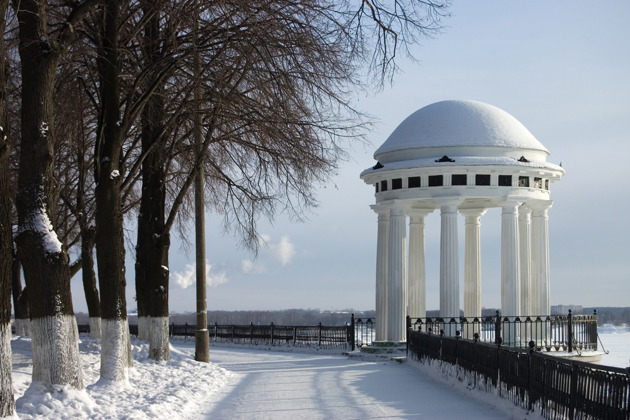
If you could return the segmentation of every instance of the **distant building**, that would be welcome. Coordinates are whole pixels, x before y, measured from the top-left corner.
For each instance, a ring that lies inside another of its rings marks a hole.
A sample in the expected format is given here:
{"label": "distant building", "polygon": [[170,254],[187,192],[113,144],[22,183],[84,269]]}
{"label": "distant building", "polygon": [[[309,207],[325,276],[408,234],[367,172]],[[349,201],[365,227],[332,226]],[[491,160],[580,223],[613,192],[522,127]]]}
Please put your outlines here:
{"label": "distant building", "polygon": [[571,310],[573,314],[583,314],[583,306],[581,305],[553,305],[549,308],[551,309],[551,314],[554,315],[567,315],[569,311],[570,310]]}
{"label": "distant building", "polygon": [[502,208],[501,269],[501,313],[506,316],[527,315],[546,315],[550,313],[549,284],[548,211],[552,205],[550,198],[550,183],[560,180],[566,171],[560,166],[547,162],[549,151],[515,118],[503,110],[481,102],[462,100],[451,100],[431,104],[415,112],[402,122],[374,154],[377,164],[361,173],[361,178],[375,189],[375,203],[371,207],[378,215],[376,278],[376,341],[403,341],[405,337],[405,316],[422,317],[426,315],[424,218],[431,212],[439,210],[441,217],[440,269],[440,317],[460,317],[459,257],[457,220],[460,214],[466,218],[464,284],[464,317],[479,317],[482,311],[481,290],[480,220],[488,208]]}

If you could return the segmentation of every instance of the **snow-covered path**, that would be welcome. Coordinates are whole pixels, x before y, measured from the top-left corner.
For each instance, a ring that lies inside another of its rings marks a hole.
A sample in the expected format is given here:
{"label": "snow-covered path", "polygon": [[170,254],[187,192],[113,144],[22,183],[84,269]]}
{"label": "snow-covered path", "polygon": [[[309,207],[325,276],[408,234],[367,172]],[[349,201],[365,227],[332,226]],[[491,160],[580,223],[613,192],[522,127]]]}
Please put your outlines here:
{"label": "snow-covered path", "polygon": [[[148,359],[148,343],[133,339],[134,368],[129,370],[129,381],[125,383],[99,383],[100,341],[82,337],[79,345],[86,389],[79,391],[64,388],[54,394],[35,384],[31,387],[32,357],[30,338],[14,338],[11,342],[13,361],[13,380],[18,416],[22,419],[126,419],[130,420],[159,419],[331,419],[497,419],[536,420],[541,418],[537,413],[527,413],[506,400],[478,389],[468,389],[465,384],[452,378],[446,380],[435,367],[407,363],[361,361],[337,355],[271,351],[266,349],[211,347],[211,364],[202,364],[194,361],[194,340],[177,340],[171,341],[171,361],[155,362]],[[602,329],[601,339],[611,353],[604,357],[603,364],[621,367],[628,366],[630,331],[627,326],[619,327],[608,326]]]}
{"label": "snow-covered path", "polygon": [[[486,403],[471,398],[458,389],[435,381],[408,365],[394,362],[366,362],[341,356],[292,353],[281,353],[236,349],[211,348],[211,360],[234,374],[233,378],[211,398],[208,418],[217,419],[398,419],[500,419],[510,418],[505,411]],[[523,418],[523,412],[512,405],[514,411]]]}

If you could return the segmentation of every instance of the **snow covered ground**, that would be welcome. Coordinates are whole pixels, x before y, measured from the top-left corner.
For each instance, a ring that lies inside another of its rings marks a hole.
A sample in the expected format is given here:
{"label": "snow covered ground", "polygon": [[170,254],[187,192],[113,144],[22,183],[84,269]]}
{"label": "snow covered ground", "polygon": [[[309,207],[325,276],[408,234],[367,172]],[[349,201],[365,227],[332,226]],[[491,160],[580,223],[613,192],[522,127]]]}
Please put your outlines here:
{"label": "snow covered ground", "polygon": [[[86,385],[86,391],[61,389],[51,394],[38,385],[30,386],[32,369],[30,338],[12,339],[13,377],[18,417],[22,419],[44,418],[135,419],[333,419],[407,418],[440,419],[464,418],[471,419],[539,419],[535,414],[527,413],[508,402],[479,390],[470,390],[455,380],[447,380],[435,374],[428,375],[424,369],[412,369],[409,363],[363,361],[332,354],[289,352],[271,352],[261,349],[211,347],[211,364],[194,363],[194,342],[190,340],[176,340],[171,342],[171,361],[158,363],[148,360],[148,343],[133,340],[134,368],[130,370],[128,384],[99,382],[100,342],[81,336],[80,350]],[[626,367],[630,353],[630,329],[609,327],[600,329],[602,341],[609,353],[604,360],[617,361],[617,366]]]}
{"label": "snow covered ground", "polygon": [[615,326],[610,324],[598,327],[598,332],[601,343],[599,343],[599,350],[604,350],[609,353],[604,355],[600,363],[602,365],[619,367],[623,368],[630,367],[630,325]]}
{"label": "snow covered ground", "polygon": [[85,391],[62,389],[51,394],[45,391],[41,385],[31,386],[32,363],[30,338],[19,338],[12,340],[13,363],[13,381],[18,416],[22,419],[42,418],[49,419],[79,418],[100,419],[187,419],[204,418],[208,399],[228,382],[233,374],[215,364],[201,364],[194,361],[194,343],[188,342],[171,346],[171,360],[167,362],[156,362],[148,360],[148,343],[134,340],[132,344],[134,368],[129,370],[129,381],[125,383],[99,382],[100,358],[100,341],[81,336],[80,352],[86,387]]}

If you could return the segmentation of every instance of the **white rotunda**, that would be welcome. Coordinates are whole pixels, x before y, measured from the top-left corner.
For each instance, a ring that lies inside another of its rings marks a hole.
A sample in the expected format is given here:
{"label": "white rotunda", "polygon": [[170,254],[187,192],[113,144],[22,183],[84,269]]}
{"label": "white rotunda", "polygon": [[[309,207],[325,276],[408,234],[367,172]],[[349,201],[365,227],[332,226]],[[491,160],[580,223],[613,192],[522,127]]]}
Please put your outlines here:
{"label": "white rotunda", "polygon": [[549,315],[549,283],[548,212],[551,206],[550,185],[564,175],[563,167],[547,162],[549,151],[513,116],[494,106],[470,100],[449,100],[428,105],[412,114],[400,124],[374,154],[376,165],[362,172],[361,177],[366,183],[374,186],[376,202],[371,207],[378,215],[376,278],[376,341],[405,341],[406,316],[421,317],[426,316],[424,217],[435,210],[441,214],[440,265],[440,317],[460,317],[460,292],[457,218],[461,214],[465,220],[464,317],[481,317],[481,285],[480,220],[488,208],[501,208],[501,313],[507,316],[534,315]]}

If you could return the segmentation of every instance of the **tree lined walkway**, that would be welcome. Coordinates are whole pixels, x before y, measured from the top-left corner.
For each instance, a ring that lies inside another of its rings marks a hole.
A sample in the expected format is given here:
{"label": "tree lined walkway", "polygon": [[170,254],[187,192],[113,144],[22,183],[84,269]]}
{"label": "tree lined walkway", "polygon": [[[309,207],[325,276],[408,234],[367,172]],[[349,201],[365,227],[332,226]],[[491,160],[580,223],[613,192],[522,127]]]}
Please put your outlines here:
{"label": "tree lined walkway", "polygon": [[[210,348],[211,361],[234,373],[234,377],[212,400],[208,418],[219,419],[376,419],[412,418],[429,419],[501,419],[510,418],[505,408],[501,410],[494,406],[474,399],[455,388],[435,381],[408,365],[391,362],[371,362],[352,359],[343,356],[295,353],[265,353],[253,350]],[[523,418],[525,413],[514,407],[513,418]],[[497,400],[501,407],[508,407],[505,401]]]}

